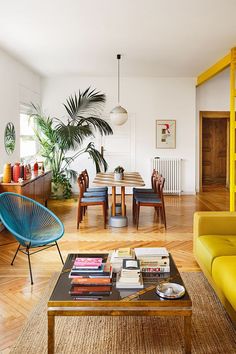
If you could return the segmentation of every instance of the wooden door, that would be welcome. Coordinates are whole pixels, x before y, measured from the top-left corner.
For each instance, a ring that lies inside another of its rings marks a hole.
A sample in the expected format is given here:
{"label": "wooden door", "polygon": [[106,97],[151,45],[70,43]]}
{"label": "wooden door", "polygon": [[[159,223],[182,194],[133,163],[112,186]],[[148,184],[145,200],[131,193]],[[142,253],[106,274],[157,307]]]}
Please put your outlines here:
{"label": "wooden door", "polygon": [[202,125],[202,185],[215,184],[226,185],[227,171],[227,118],[210,118],[203,118]]}

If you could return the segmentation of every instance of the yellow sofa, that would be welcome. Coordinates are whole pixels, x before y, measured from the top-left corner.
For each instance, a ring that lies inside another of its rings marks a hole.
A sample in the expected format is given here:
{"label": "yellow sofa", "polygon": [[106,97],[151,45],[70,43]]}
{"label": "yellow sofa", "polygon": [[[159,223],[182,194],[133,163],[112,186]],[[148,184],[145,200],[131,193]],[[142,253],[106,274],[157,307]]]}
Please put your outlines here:
{"label": "yellow sofa", "polygon": [[196,212],[194,215],[194,239],[193,245],[194,255],[199,265],[210,283],[230,316],[234,324],[236,325],[236,212]]}

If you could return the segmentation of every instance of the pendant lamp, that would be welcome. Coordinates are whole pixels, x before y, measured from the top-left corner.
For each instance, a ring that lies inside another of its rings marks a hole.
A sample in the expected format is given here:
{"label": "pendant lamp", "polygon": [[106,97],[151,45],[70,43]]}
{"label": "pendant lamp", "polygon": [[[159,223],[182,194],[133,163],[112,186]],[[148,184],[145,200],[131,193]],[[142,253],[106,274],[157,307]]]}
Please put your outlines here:
{"label": "pendant lamp", "polygon": [[115,125],[120,125],[124,124],[127,120],[128,118],[128,114],[125,108],[123,108],[120,104],[120,64],[121,54],[117,54],[118,66],[118,104],[115,108],[114,107],[110,113],[111,122]]}

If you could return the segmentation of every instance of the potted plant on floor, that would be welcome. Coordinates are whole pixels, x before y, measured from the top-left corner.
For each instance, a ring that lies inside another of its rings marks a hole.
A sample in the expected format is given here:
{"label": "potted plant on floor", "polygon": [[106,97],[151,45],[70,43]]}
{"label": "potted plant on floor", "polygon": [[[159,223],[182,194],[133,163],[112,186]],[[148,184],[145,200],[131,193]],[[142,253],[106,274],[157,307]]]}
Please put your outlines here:
{"label": "potted plant on floor", "polygon": [[118,181],[123,179],[124,177],[124,168],[121,166],[117,166],[114,170],[114,180]]}
{"label": "potted plant on floor", "polygon": [[77,172],[70,168],[70,164],[81,155],[85,153],[88,154],[95,164],[97,173],[103,168],[106,172],[108,166],[107,163],[101,154],[95,147],[94,143],[90,141],[85,147],[81,147],[85,139],[94,137],[95,132],[99,132],[102,135],[108,135],[113,133],[109,124],[101,118],[101,114],[105,100],[105,95],[89,88],[84,91],[69,97],[64,105],[67,113],[67,120],[66,122],[58,118],[45,116],[37,106],[33,105],[29,116],[35,121],[35,135],[40,147],[40,152],[45,161],[45,165],[52,171],[53,193],[55,197],[60,191],[61,197],[68,198],[71,196],[71,180],[77,178]]}

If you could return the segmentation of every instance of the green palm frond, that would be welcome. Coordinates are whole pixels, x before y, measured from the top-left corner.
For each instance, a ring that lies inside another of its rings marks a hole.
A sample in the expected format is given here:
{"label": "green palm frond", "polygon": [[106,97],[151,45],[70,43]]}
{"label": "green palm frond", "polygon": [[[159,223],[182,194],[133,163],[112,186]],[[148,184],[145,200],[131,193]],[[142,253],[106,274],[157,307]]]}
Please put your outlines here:
{"label": "green palm frond", "polygon": [[55,125],[55,130],[60,139],[61,145],[65,151],[67,151],[71,149],[75,150],[77,147],[83,143],[84,139],[88,137],[93,136],[93,134],[88,124],[82,126],[76,125],[72,122],[67,122],[69,123],[65,124],[61,121],[60,120],[56,126]]}
{"label": "green palm frond", "polygon": [[76,94],[72,95],[66,100],[66,104],[64,104],[64,106],[68,114],[72,120],[78,120],[78,116],[83,116],[92,115],[96,114],[97,115],[102,112],[101,111],[102,109],[106,99],[105,95],[100,93],[100,92],[95,90],[91,90],[90,87],[83,92],[79,91],[78,97]]}
{"label": "green palm frond", "polygon": [[95,148],[94,143],[90,142],[86,148],[84,152],[89,154],[89,155],[92,159],[96,167],[96,173],[101,172],[101,168],[103,168],[105,172],[106,171],[108,167],[108,165],[106,161],[99,151]]}
{"label": "green palm frond", "polygon": [[81,125],[83,125],[85,123],[89,125],[91,130],[94,129],[95,131],[98,130],[101,135],[109,135],[113,134],[113,132],[109,124],[104,120],[98,117],[89,117],[85,118],[81,117],[79,123]]}

